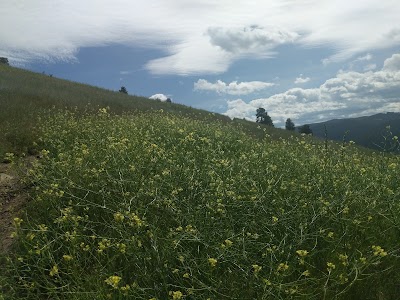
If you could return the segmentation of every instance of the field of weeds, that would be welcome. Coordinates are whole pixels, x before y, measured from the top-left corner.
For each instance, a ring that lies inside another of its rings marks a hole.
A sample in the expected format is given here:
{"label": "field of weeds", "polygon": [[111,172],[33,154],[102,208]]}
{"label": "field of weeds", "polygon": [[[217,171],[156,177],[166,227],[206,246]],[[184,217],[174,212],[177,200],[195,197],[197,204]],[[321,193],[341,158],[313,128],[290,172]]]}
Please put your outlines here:
{"label": "field of weeds", "polygon": [[263,128],[258,129],[263,139],[252,138],[237,126],[219,121],[208,122],[173,115],[161,110],[143,113],[114,115],[103,107],[94,116],[64,111],[55,111],[40,120],[41,138],[36,146],[40,151],[41,158],[34,163],[25,180],[32,187],[31,200],[24,214],[14,220],[15,249],[4,261],[5,268],[0,277],[0,284],[4,299],[253,299],[397,299],[400,294],[400,189],[398,179],[400,168],[400,156],[359,152],[350,144],[333,147],[315,142],[304,135],[285,139],[272,139]]}

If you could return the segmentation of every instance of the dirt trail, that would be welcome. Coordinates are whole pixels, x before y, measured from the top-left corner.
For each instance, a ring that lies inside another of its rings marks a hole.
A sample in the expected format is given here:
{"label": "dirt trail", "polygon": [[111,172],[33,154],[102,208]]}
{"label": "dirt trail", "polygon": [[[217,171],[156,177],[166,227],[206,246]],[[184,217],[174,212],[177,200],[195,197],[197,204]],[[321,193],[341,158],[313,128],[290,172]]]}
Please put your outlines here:
{"label": "dirt trail", "polygon": [[[0,253],[6,252],[10,247],[12,243],[12,239],[10,235],[13,229],[12,219],[18,215],[26,202],[29,199],[24,186],[21,182],[15,166],[11,164],[0,163]],[[26,162],[33,160],[27,157]]]}

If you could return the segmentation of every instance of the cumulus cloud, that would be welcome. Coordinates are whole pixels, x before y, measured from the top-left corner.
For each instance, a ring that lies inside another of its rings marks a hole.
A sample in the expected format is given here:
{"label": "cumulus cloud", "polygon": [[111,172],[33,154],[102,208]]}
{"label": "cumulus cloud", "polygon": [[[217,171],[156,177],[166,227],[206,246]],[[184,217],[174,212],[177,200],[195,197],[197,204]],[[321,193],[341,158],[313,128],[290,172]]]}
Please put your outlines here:
{"label": "cumulus cloud", "polygon": [[157,94],[155,94],[149,97],[149,99],[156,100],[165,101],[169,98],[167,96],[161,93]]}
{"label": "cumulus cloud", "polygon": [[303,77],[303,74],[299,74],[301,75],[295,79],[294,83],[297,84],[302,84],[310,81],[310,77]]}
{"label": "cumulus cloud", "polygon": [[220,80],[218,80],[214,83],[209,82],[204,79],[200,79],[194,83],[194,90],[201,91],[213,91],[219,94],[240,95],[247,95],[259,91],[263,90],[267,88],[276,85],[273,83],[259,81],[241,82],[234,81],[228,84]]}
{"label": "cumulus cloud", "polygon": [[144,67],[150,72],[156,74],[177,74],[184,75],[218,73],[225,72],[233,62],[244,57],[267,58],[279,50],[278,46],[293,42],[302,47],[327,47],[335,52],[324,61],[331,62],[346,59],[376,50],[400,45],[400,28],[397,24],[400,13],[400,5],[394,0],[379,1],[375,0],[350,2],[346,0],[329,1],[311,0],[286,1],[276,0],[267,1],[195,0],[191,1],[175,0],[130,1],[126,0],[115,0],[59,1],[37,0],[35,1],[0,1],[0,56],[8,57],[11,63],[21,63],[37,60],[74,61],[79,50],[84,47],[94,47],[118,44],[134,47],[143,47],[160,50],[164,53],[146,63]]}
{"label": "cumulus cloud", "polygon": [[400,54],[394,54],[391,58],[387,59],[384,63],[383,70],[389,72],[395,72],[400,71]]}
{"label": "cumulus cloud", "polygon": [[400,112],[400,54],[394,54],[393,56],[385,60],[383,68],[377,72],[370,71],[366,72],[344,71],[339,72],[334,78],[329,79],[317,88],[308,89],[294,88],[282,93],[276,94],[270,97],[257,99],[248,102],[238,99],[227,102],[228,108],[225,114],[231,117],[255,119],[254,115],[257,108],[264,107],[278,126],[283,126],[285,118],[292,118],[297,124],[319,122],[335,117],[351,117],[390,111]]}
{"label": "cumulus cloud", "polygon": [[236,54],[251,54],[268,55],[268,50],[273,48],[278,45],[293,42],[299,37],[298,33],[289,31],[284,29],[272,28],[267,29],[254,26],[249,27],[239,28],[233,28],[213,27],[208,29],[207,33],[210,38],[211,44],[219,47],[228,52]]}

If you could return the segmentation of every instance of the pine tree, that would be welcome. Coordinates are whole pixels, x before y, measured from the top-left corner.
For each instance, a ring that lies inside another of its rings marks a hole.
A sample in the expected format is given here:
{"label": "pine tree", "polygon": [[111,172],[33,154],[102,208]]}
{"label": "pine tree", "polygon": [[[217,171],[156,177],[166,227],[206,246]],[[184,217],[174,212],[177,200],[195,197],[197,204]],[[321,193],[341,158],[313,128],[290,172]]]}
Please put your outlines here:
{"label": "pine tree", "polygon": [[127,89],[123,86],[122,86],[119,91],[120,92],[125,94],[129,94],[128,93]]}
{"label": "pine tree", "polygon": [[289,117],[286,121],[286,122],[285,126],[286,130],[293,131],[295,130],[295,125]]}
{"label": "pine tree", "polygon": [[270,126],[274,127],[273,122],[271,118],[265,110],[264,108],[258,108],[256,112],[256,122]]}
{"label": "pine tree", "polygon": [[9,63],[8,58],[4,57],[0,57],[0,63],[3,64],[9,65]]}
{"label": "pine tree", "polygon": [[306,124],[301,126],[298,129],[299,133],[310,134],[312,135],[313,133],[311,127],[310,129],[310,125]]}

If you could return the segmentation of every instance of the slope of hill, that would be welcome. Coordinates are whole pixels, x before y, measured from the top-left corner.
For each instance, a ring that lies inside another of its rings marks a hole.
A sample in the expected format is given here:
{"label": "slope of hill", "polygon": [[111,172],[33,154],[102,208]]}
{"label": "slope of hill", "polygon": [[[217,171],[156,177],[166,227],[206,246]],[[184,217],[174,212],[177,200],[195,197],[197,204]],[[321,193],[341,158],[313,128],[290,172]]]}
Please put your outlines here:
{"label": "slope of hill", "polygon": [[[340,141],[344,139],[348,141],[352,140],[359,145],[373,149],[380,150],[390,150],[391,146],[391,138],[394,136],[400,136],[400,113],[389,112],[374,115],[348,119],[336,119],[321,123],[309,124],[315,136],[323,138],[325,137],[325,125],[327,131],[328,139]],[[390,129],[386,128],[390,125]]]}
{"label": "slope of hill", "polygon": [[[11,235],[13,242],[0,236],[0,242],[7,241],[7,252],[0,253],[0,299],[69,299],[78,300],[101,299],[169,299],[173,300],[216,299],[397,299],[400,292],[400,251],[398,241],[400,226],[400,187],[398,183],[400,156],[360,151],[351,145],[331,147],[309,137],[242,121],[235,122],[223,117],[177,105],[164,104],[58,80],[25,73],[41,92],[30,86],[12,88],[10,79],[3,79],[4,103],[12,104],[12,95],[20,98],[6,117],[8,123],[18,128],[18,119],[9,118],[22,111],[20,118],[27,121],[31,110],[37,135],[29,135],[35,142],[39,157],[20,167],[29,169],[21,175],[28,201],[23,211],[13,217]],[[21,160],[9,154],[7,158],[17,166]],[[11,212],[4,214],[0,203],[1,225]],[[7,189],[16,177],[6,177]],[[130,98],[138,103],[127,110]]]}
{"label": "slope of hill", "polygon": [[[138,96],[130,95],[52,77],[5,65],[0,63],[0,159],[7,152],[27,152],[34,151],[32,144],[37,136],[36,127],[38,114],[53,108],[74,110],[81,113],[86,112],[96,113],[99,108],[108,106],[110,112],[116,114],[153,111],[162,109],[166,112],[195,119],[220,121],[225,123],[233,121],[226,116],[174,103],[161,102]],[[239,127],[245,127],[249,134],[256,136],[264,136],[258,129],[259,124],[240,120],[235,121]],[[279,129],[267,128],[268,132],[277,137],[288,137],[293,134]]]}

